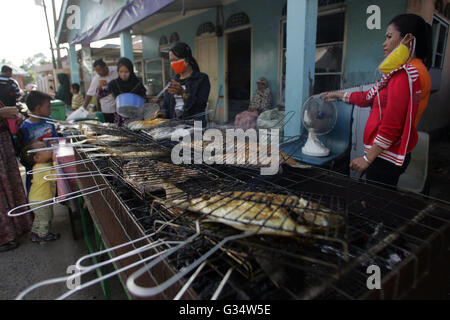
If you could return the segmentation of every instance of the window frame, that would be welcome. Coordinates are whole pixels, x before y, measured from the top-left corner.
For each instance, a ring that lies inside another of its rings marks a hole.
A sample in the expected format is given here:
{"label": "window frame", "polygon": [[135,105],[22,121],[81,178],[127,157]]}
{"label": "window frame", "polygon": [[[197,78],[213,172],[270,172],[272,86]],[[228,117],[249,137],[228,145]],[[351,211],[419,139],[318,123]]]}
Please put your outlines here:
{"label": "window frame", "polygon": [[[327,46],[339,44],[342,44],[343,52],[342,50],[342,55],[341,72],[329,72],[315,73],[314,82],[316,82],[316,76],[336,75],[340,75],[340,87],[342,88],[344,83],[345,65],[346,50],[347,38],[347,14],[348,12],[346,4],[339,3],[341,4],[332,5],[319,8],[318,17],[340,13],[344,13],[344,31],[343,40],[338,42],[324,43],[319,45],[318,46],[316,42],[316,49],[323,46]],[[285,103],[285,91],[283,96],[282,87],[283,67],[284,69],[283,62],[284,58],[287,47],[285,48],[283,47],[284,41],[284,35],[283,31],[285,22],[287,27],[287,16],[282,16],[279,23],[278,67],[278,85],[277,96],[279,104],[284,105]]]}
{"label": "window frame", "polygon": [[[447,49],[448,40],[450,25],[446,20],[447,19],[441,18],[437,13],[433,13],[433,21],[432,26],[434,26],[436,20],[438,23],[439,28],[437,31],[435,35],[433,35],[433,47],[432,64],[432,68],[440,70],[443,70],[445,61],[445,57]],[[437,52],[439,39],[440,31],[442,27],[446,28],[446,31],[444,39],[443,51],[440,53]],[[438,55],[441,56],[441,61],[440,66],[435,66],[436,58]]]}

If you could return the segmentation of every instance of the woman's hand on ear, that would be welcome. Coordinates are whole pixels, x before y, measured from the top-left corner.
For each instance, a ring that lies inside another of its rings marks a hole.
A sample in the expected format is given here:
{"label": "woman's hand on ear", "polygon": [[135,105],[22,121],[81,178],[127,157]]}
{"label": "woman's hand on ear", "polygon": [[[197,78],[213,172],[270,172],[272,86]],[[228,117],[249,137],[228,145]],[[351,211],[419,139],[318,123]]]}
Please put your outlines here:
{"label": "woman's hand on ear", "polygon": [[405,45],[405,46],[409,45],[409,44],[414,38],[413,34],[410,33],[408,34],[401,40],[401,44]]}

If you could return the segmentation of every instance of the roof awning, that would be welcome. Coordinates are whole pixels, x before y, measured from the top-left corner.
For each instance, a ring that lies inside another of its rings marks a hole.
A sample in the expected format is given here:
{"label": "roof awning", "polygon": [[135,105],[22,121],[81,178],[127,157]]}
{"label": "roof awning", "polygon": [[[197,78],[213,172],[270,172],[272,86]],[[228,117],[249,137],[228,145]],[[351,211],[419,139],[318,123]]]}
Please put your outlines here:
{"label": "roof awning", "polygon": [[69,43],[74,44],[78,43],[85,44],[89,44],[89,43],[107,38],[119,33],[129,28],[140,21],[158,12],[177,0],[154,0],[150,1],[146,0],[135,0],[120,9],[114,14],[97,25],[77,36]]}
{"label": "roof awning", "polygon": [[236,0],[143,0],[135,0],[120,9],[116,13],[90,29],[75,37],[70,43],[74,44],[78,43],[85,44],[115,36],[121,32],[132,27],[135,33],[144,33],[149,27],[166,22],[170,19],[193,11],[213,8],[235,2]]}

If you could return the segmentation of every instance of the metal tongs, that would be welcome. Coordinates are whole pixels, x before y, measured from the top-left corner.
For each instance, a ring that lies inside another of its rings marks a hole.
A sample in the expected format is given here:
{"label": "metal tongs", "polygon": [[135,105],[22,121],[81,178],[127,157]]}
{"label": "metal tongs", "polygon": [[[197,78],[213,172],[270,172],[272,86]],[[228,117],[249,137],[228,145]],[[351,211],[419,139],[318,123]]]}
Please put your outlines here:
{"label": "metal tongs", "polygon": [[82,145],[91,140],[87,139],[86,139],[75,143],[65,144],[61,144],[55,145],[51,147],[41,148],[29,150],[28,149],[27,153],[36,153],[41,151],[54,150],[59,148],[70,147],[77,147]]}
{"label": "metal tongs", "polygon": [[[126,246],[131,245],[137,242],[145,240],[155,235],[158,231],[155,232],[155,233],[117,246],[82,257],[76,263],[76,270],[79,272],[72,275],[48,280],[40,282],[22,291],[16,298],[16,300],[22,300],[27,294],[36,289],[44,286],[64,282],[68,283],[77,277],[81,278],[81,276],[101,267],[143,252],[160,247],[180,243],[176,241],[163,241],[159,240],[136,249],[127,252],[111,259],[97,263],[96,257]],[[127,270],[154,259],[164,253],[167,249],[150,256],[107,274],[97,278],[77,287],[56,298],[56,300],[61,300],[66,298],[81,290],[119,274]],[[81,262],[90,258],[96,263],[89,266],[82,266]]]}
{"label": "metal tongs", "polygon": [[29,114],[29,117],[35,118],[37,119],[46,120],[46,122],[53,124],[71,125],[74,124],[68,121],[59,120],[55,120],[50,118],[38,116],[31,114]]}
{"label": "metal tongs", "polygon": [[[105,184],[103,184],[73,192],[46,200],[22,205],[10,210],[7,214],[8,217],[15,217],[20,216],[31,213],[35,210],[61,203],[71,200],[75,199],[91,194],[103,191],[110,188],[110,187]],[[34,205],[34,208],[19,213],[13,214],[13,212],[23,208],[29,207]]]}
{"label": "metal tongs", "polygon": [[[80,271],[72,275],[48,280],[40,282],[22,291],[16,298],[16,300],[22,300],[27,294],[36,289],[49,285],[64,282],[68,283],[85,274],[107,265],[126,258],[143,253],[143,252],[165,246],[169,247],[181,243],[180,241],[172,241],[158,240],[134,249],[110,259],[98,263],[96,257],[132,245],[136,243],[147,240],[156,235],[166,227],[168,223],[165,223],[151,234],[142,237],[113,247],[84,256],[77,260],[75,264],[76,271]],[[152,260],[164,254],[169,249],[166,249],[124,267],[90,281],[73,289],[58,297],[57,300],[61,300],[66,298],[83,289],[112,277],[134,267]],[[87,266],[82,265],[82,262],[91,258],[94,264]]]}
{"label": "metal tongs", "polygon": [[257,231],[249,231],[241,234],[230,236],[225,238],[198,259],[188,266],[184,268],[177,274],[157,286],[148,288],[140,286],[135,281],[145,273],[150,271],[158,264],[192,242],[201,235],[200,228],[200,221],[196,219],[196,233],[175,247],[168,250],[149,264],[133,273],[127,280],[126,284],[129,291],[134,295],[141,297],[148,297],[157,295],[163,292],[203,263],[216,252],[222,248],[227,242],[242,239],[257,234]]}

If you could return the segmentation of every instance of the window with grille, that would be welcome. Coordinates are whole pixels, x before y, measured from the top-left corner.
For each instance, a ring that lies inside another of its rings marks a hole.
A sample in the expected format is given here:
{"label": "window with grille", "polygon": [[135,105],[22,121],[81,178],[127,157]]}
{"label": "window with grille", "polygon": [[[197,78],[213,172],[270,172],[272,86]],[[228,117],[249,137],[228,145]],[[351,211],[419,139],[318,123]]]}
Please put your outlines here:
{"label": "window with grille", "polygon": [[432,68],[443,69],[445,59],[445,55],[447,43],[449,27],[450,25],[436,15],[434,15],[432,29],[433,27],[433,53]]}
{"label": "window with grille", "polygon": [[213,23],[209,22],[205,23],[204,23],[198,27],[197,32],[197,34],[196,34],[198,37],[205,33],[214,33],[215,31],[215,26]]}
{"label": "window with grille", "polygon": [[250,23],[250,19],[249,19],[248,15],[242,12],[242,13],[233,14],[233,15],[229,17],[226,23],[226,28],[229,29],[241,26],[246,25]]}
{"label": "window with grille", "polygon": [[[317,25],[316,57],[314,94],[327,91],[340,89],[343,75],[343,57],[345,25],[345,11],[336,13],[334,12],[329,14],[325,13],[319,15]],[[285,85],[286,71],[287,25],[286,19],[282,19],[280,31],[281,43],[280,53],[281,57],[280,62],[279,99],[280,103],[285,104]]]}
{"label": "window with grille", "polygon": [[177,32],[175,32],[171,34],[170,39],[170,43],[175,43],[180,41],[180,38]]}

